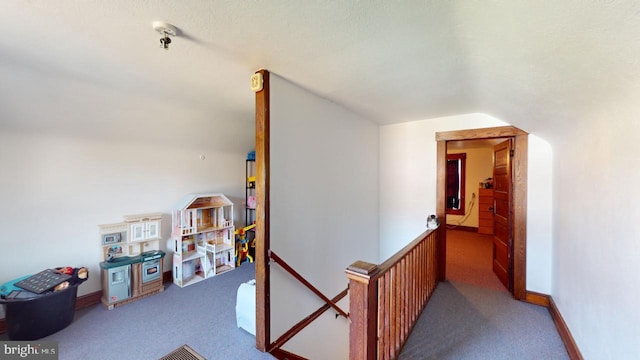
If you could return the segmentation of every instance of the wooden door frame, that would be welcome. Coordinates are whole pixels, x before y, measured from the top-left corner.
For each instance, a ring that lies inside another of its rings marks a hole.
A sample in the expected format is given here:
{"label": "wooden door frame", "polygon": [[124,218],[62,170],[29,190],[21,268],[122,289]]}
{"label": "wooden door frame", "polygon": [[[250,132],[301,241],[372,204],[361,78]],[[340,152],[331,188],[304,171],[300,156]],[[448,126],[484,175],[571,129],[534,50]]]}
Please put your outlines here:
{"label": "wooden door frame", "polygon": [[[442,132],[436,132],[437,150],[436,208],[436,215],[446,223],[445,205],[446,167],[446,145],[447,141],[501,138],[514,138],[514,155],[512,159],[512,168],[513,190],[512,198],[513,204],[512,209],[513,267],[513,298],[519,300],[526,300],[526,232],[527,210],[527,181],[528,159],[528,133],[512,126]],[[446,279],[446,226],[441,226],[438,231],[438,247],[439,257],[438,269],[440,282]]]}

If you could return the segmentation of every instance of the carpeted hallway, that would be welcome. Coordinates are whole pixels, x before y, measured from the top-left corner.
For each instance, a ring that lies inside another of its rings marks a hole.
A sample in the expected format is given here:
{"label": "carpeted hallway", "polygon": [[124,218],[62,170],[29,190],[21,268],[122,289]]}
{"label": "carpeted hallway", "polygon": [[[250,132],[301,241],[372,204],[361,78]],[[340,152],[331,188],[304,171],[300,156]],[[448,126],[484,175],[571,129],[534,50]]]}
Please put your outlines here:
{"label": "carpeted hallway", "polygon": [[491,236],[461,231],[447,231],[447,281],[440,283],[415,326],[399,357],[403,360],[446,359],[456,360],[473,359],[570,359],[546,308],[514,300],[491,271]]}

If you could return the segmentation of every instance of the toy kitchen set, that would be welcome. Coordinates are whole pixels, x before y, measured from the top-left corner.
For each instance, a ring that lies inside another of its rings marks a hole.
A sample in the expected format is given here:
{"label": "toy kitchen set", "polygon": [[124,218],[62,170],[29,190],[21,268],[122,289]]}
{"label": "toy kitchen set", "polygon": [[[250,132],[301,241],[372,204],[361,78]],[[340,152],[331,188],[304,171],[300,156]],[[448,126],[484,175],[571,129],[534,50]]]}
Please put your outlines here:
{"label": "toy kitchen set", "polygon": [[131,302],[150,295],[156,294],[164,290],[163,279],[163,260],[166,253],[159,249],[161,238],[161,213],[153,213],[128,216],[124,216],[124,222],[113,224],[99,225],[101,237],[101,242],[104,262],[100,262],[102,287],[102,303],[110,310],[117,306]]}

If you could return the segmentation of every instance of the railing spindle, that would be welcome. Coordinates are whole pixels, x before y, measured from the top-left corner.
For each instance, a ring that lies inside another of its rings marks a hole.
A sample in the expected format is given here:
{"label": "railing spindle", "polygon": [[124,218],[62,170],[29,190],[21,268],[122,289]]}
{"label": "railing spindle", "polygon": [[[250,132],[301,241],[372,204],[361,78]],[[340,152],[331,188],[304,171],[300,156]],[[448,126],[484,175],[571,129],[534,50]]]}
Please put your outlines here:
{"label": "railing spindle", "polygon": [[351,265],[346,271],[350,284],[350,356],[351,360],[395,359],[404,345],[421,312],[433,293],[439,278],[437,253],[437,230],[431,230],[424,233],[382,264],[377,265],[359,261]]}

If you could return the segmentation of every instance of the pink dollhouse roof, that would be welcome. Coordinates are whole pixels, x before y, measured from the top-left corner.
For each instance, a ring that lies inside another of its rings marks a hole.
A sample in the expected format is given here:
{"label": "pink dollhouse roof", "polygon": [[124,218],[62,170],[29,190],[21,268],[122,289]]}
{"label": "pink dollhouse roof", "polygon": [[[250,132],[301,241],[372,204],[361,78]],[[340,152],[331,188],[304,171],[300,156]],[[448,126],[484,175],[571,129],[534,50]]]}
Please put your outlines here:
{"label": "pink dollhouse roof", "polygon": [[201,208],[216,207],[229,206],[234,204],[223,194],[219,193],[204,193],[200,194],[189,194],[183,197],[176,205],[176,209],[186,209]]}

